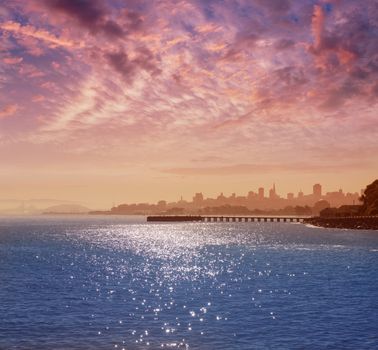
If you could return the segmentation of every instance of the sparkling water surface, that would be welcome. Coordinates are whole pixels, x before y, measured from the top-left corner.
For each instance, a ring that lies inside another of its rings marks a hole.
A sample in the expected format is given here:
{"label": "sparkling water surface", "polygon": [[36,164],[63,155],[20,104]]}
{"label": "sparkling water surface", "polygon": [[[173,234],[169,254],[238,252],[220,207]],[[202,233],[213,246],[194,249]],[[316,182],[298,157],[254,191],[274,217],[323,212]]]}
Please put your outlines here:
{"label": "sparkling water surface", "polygon": [[337,230],[308,227],[302,224],[280,223],[146,223],[144,217],[41,217],[37,218],[0,218],[0,349],[213,349],[378,349],[378,231]]}

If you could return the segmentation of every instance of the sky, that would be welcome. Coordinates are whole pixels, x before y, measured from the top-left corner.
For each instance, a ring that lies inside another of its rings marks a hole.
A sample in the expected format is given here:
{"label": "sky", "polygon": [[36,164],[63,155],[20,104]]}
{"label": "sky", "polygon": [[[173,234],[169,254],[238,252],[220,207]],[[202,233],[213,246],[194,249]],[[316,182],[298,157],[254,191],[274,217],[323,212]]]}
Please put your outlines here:
{"label": "sky", "polygon": [[49,198],[78,201],[94,208],[106,208],[113,204],[149,201],[191,199],[194,192],[203,192],[206,197],[235,192],[242,195],[261,186],[269,189],[275,181],[278,193],[311,192],[313,183],[322,183],[324,190],[359,191],[378,176],[378,1],[372,0],[124,0],[0,0],[0,198]]}

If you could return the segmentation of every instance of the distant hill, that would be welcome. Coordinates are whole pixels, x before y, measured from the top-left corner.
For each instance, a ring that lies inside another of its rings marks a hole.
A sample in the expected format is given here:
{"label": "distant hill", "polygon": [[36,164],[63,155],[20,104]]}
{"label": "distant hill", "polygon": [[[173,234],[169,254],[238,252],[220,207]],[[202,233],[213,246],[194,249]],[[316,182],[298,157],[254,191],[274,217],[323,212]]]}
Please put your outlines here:
{"label": "distant hill", "polygon": [[46,208],[43,212],[46,214],[58,213],[61,214],[83,214],[87,213],[92,210],[88,208],[81,205],[71,204],[63,204],[61,205],[57,205]]}

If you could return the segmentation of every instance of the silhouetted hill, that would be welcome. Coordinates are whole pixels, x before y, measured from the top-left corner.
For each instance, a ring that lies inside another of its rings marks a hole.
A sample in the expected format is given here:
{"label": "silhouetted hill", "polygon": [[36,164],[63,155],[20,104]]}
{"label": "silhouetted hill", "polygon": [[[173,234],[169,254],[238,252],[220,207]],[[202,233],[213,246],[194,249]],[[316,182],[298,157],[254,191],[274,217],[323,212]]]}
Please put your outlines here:
{"label": "silhouetted hill", "polygon": [[361,200],[363,203],[361,210],[361,214],[364,215],[378,215],[378,179],[377,179],[366,187],[366,188],[363,195],[361,196]]}

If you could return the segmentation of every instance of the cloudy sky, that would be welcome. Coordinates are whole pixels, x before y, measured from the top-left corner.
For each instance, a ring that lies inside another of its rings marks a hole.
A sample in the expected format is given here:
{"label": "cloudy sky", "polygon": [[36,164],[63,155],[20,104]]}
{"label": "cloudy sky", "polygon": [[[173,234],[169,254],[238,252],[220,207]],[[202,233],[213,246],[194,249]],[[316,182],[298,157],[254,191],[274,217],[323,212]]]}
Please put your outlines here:
{"label": "cloudy sky", "polygon": [[243,194],[262,185],[268,188],[274,180],[279,193],[302,190],[309,192],[313,183],[321,182],[326,190],[358,191],[378,176],[378,1],[371,0],[107,0],[0,0],[0,197],[5,198],[49,198],[78,200],[94,207],[107,207],[113,202],[154,201],[160,198],[175,200],[181,195],[189,199],[194,191],[202,191],[208,197],[221,192]]}

